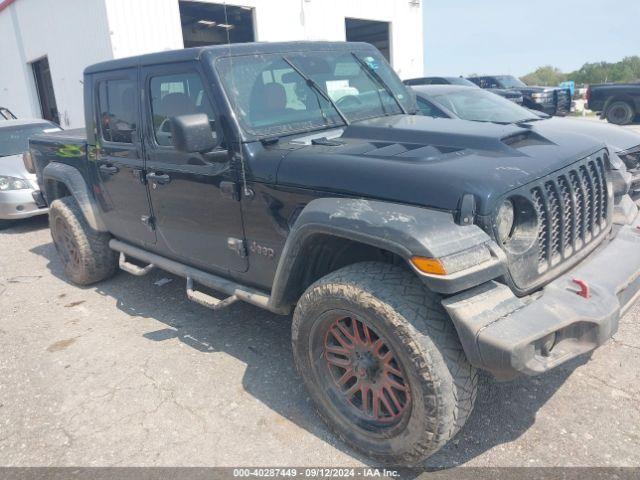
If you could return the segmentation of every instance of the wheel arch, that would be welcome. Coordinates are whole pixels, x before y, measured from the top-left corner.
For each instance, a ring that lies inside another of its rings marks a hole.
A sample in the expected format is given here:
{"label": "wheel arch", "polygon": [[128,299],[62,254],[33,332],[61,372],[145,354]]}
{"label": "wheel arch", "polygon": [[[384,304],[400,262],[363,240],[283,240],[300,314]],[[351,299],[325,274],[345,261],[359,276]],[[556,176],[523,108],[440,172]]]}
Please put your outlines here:
{"label": "wheel arch", "polygon": [[[455,223],[451,213],[412,206],[379,201],[356,199],[323,198],[311,201],[298,217],[287,239],[275,274],[270,301],[274,308],[291,307],[312,283],[327,274],[351,264],[367,261],[378,261],[404,266],[411,270],[410,259],[414,256],[440,258],[490,241],[488,235],[475,225],[460,226]],[[422,277],[423,282],[430,288],[430,279]]]}
{"label": "wheel arch", "polygon": [[45,197],[49,205],[55,200],[67,196],[73,196],[78,204],[82,213],[90,227],[99,232],[106,232],[107,229],[99,212],[98,207],[82,174],[79,170],[69,165],[54,162],[47,165],[42,172],[42,179]]}
{"label": "wheel arch", "polygon": [[603,112],[605,115],[611,105],[616,102],[623,102],[629,104],[633,110],[635,114],[639,114],[639,110],[637,102],[632,96],[625,94],[617,94],[608,98],[603,108]]}

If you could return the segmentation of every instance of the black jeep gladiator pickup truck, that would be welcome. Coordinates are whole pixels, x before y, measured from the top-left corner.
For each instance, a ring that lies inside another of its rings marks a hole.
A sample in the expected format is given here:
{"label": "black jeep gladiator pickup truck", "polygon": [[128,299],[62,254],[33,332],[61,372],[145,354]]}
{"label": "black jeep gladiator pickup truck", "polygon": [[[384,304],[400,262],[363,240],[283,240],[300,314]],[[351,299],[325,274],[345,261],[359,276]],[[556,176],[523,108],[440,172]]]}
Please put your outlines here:
{"label": "black jeep gladiator pickup truck", "polygon": [[587,108],[599,114],[603,120],[605,118],[611,123],[619,125],[626,125],[632,123],[636,117],[640,112],[640,82],[629,84],[608,84],[590,85],[587,90]]}
{"label": "black jeep gladiator pickup truck", "polygon": [[570,113],[572,100],[570,90],[558,87],[530,86],[513,76],[509,75],[497,75],[493,76],[478,76],[470,77],[467,79],[484,89],[494,90],[495,89],[502,89],[514,91],[522,94],[523,98],[522,105],[528,108],[540,111],[550,115],[557,115],[562,116]]}
{"label": "black jeep gladiator pickup truck", "polygon": [[375,48],[367,44],[311,42],[231,45],[180,50],[106,62],[85,69],[86,139],[71,131],[33,137],[24,163],[35,170],[50,211],[51,234],[70,281],[84,286],[111,277],[118,267],[139,276],[156,267],[186,278],[187,297],[215,310],[241,300],[283,315],[293,311],[292,342],[295,363],[322,417],[348,444],[383,462],[411,464],[437,451],[465,424],[476,398],[477,369],[484,369],[500,379],[540,374],[606,342],[616,332],[619,319],[635,301],[640,287],[640,225],[633,202],[622,202],[628,189],[623,163],[612,161],[605,146],[586,137],[569,133],[540,135],[526,127],[418,117],[415,99]]}

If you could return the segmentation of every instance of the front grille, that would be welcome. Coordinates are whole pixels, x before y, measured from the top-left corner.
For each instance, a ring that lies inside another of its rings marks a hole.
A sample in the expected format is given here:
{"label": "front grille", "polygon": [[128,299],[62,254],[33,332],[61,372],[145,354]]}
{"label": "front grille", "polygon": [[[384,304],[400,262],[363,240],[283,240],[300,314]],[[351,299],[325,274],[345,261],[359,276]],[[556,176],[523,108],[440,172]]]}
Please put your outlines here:
{"label": "front grille", "polygon": [[605,231],[608,224],[608,190],[605,172],[605,165],[602,156],[587,161],[531,189],[531,197],[538,219],[538,272],[542,273],[572,256],[599,236],[599,234]]}

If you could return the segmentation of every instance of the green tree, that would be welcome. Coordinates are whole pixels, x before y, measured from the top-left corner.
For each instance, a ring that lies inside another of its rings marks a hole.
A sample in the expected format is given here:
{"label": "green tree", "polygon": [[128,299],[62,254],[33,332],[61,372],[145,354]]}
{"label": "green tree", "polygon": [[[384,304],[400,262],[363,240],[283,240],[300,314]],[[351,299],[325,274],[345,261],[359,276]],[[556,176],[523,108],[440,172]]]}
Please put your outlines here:
{"label": "green tree", "polygon": [[549,65],[540,67],[533,72],[528,74],[521,78],[522,81],[528,85],[555,86],[566,80],[566,75],[557,68]]}
{"label": "green tree", "polygon": [[578,85],[605,83],[635,82],[640,81],[640,56],[629,56],[618,62],[613,63],[607,62],[600,62],[586,63],[579,69],[571,73],[565,74],[558,69],[552,66],[546,66],[540,67],[534,71],[522,77],[521,80],[529,85],[556,85],[565,80],[573,80]]}

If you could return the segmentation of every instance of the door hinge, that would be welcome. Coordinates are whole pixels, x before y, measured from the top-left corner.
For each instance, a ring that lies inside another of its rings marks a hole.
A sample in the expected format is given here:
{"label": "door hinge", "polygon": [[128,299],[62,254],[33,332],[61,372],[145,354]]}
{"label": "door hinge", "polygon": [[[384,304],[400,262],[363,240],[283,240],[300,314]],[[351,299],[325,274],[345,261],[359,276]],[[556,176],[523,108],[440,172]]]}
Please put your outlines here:
{"label": "door hinge", "polygon": [[228,237],[227,242],[228,248],[234,251],[242,258],[247,257],[247,251],[246,244],[243,240],[231,237]]}

